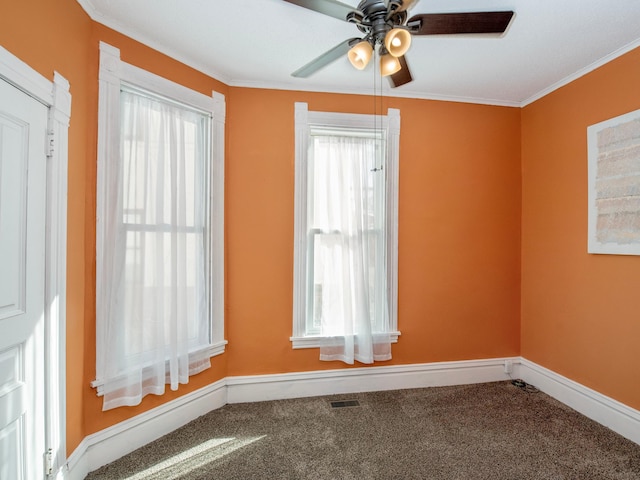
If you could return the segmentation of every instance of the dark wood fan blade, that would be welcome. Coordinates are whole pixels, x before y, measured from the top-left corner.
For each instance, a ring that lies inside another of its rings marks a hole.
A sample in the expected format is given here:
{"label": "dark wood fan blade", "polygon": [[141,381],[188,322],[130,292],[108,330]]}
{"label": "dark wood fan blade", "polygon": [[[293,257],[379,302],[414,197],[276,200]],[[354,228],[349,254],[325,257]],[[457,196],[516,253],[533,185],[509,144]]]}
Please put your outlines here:
{"label": "dark wood fan blade", "polygon": [[398,58],[401,65],[401,69],[396,73],[388,77],[391,88],[395,88],[410,82],[413,80],[411,73],[404,55]]}
{"label": "dark wood fan blade", "polygon": [[334,0],[283,0],[289,3],[315,11],[341,20],[346,21],[348,14],[357,10],[350,6]]}
{"label": "dark wood fan blade", "polygon": [[352,45],[361,40],[358,38],[351,38],[342,42],[294,72],[291,75],[295,77],[306,78],[325,66],[341,57],[346,57],[346,56]]}
{"label": "dark wood fan blade", "polygon": [[514,13],[511,11],[501,11],[499,12],[477,12],[455,13],[427,14],[419,14],[412,17],[406,23],[411,29],[413,35],[466,34],[503,33],[506,29]]}

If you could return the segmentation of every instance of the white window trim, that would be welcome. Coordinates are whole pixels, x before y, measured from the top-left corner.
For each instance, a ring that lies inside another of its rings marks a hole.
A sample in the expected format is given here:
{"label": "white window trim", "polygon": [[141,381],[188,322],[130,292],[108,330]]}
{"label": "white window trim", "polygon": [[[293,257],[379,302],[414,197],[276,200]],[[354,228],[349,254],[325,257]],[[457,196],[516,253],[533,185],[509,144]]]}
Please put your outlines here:
{"label": "white window trim", "polygon": [[[99,181],[104,177],[104,169],[114,145],[119,145],[120,111],[120,93],[122,83],[137,86],[212,114],[212,175],[210,192],[211,200],[211,293],[211,343],[204,349],[210,357],[224,353],[227,342],[224,337],[224,143],[225,139],[224,132],[226,115],[225,98],[223,94],[213,91],[212,96],[208,96],[122,61],[119,49],[100,41],[99,98],[97,190],[96,251],[101,252],[106,207],[104,182]],[[96,365],[96,379],[91,382],[91,386],[98,389],[98,395],[102,394],[103,379],[98,376],[104,370],[101,365]],[[97,254],[96,271],[96,279],[101,277],[103,270],[101,256]],[[104,325],[96,324],[96,337],[103,335]]]}
{"label": "white window trim", "polygon": [[[293,301],[293,333],[290,338],[293,349],[310,348],[319,348],[323,336],[305,336],[306,328],[306,236],[298,226],[307,224],[307,160],[311,127],[372,128],[374,115],[308,111],[307,103],[295,102],[295,176],[294,219],[294,278]],[[400,334],[397,324],[397,307],[398,221],[399,146],[400,124],[400,110],[389,108],[386,116],[378,116],[377,121],[380,128],[386,131],[387,172],[393,194],[387,196],[387,226],[392,232],[387,245],[390,328],[391,342],[396,343]]]}

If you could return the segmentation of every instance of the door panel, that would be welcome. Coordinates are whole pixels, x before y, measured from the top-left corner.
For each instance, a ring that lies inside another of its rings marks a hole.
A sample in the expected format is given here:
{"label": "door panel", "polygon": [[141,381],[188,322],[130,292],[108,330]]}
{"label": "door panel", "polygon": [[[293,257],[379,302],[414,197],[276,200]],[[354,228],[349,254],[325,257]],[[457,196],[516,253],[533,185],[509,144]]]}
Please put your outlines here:
{"label": "door panel", "polygon": [[46,164],[45,144],[48,108],[4,81],[0,80],[0,479],[43,479],[44,428],[45,420],[44,338],[45,218]]}
{"label": "door panel", "polygon": [[23,240],[26,236],[26,197],[24,193],[27,189],[27,173],[28,161],[22,156],[29,154],[24,145],[28,141],[29,125],[21,120],[1,111],[0,116],[0,153],[2,161],[0,165],[0,206],[5,206],[2,210],[0,244],[0,263],[3,267],[0,279],[0,319],[24,313],[25,303],[25,273],[26,268],[25,247]]}

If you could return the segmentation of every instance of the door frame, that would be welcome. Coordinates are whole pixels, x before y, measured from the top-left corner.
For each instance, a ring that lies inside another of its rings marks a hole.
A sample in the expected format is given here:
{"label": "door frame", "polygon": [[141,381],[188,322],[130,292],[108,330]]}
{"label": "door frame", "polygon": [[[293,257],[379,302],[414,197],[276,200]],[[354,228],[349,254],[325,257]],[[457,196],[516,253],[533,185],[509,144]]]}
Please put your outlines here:
{"label": "door frame", "polygon": [[45,424],[46,448],[51,450],[51,478],[55,478],[62,474],[62,468],[66,462],[66,277],[67,253],[67,185],[68,163],[68,130],[71,111],[71,95],[69,91],[69,82],[56,71],[51,82],[21,60],[0,46],[0,77],[48,107],[47,132],[45,250],[45,296],[44,315],[45,331]]}

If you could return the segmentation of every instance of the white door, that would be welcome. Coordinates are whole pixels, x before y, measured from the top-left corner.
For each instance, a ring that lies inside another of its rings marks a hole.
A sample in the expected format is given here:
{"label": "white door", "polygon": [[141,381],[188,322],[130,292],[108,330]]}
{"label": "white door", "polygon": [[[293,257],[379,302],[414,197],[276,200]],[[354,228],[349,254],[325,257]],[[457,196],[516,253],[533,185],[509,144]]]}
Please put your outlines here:
{"label": "white door", "polygon": [[45,447],[44,302],[45,260],[46,137],[48,108],[24,93],[0,79],[0,480],[42,479],[44,475],[43,458]]}

